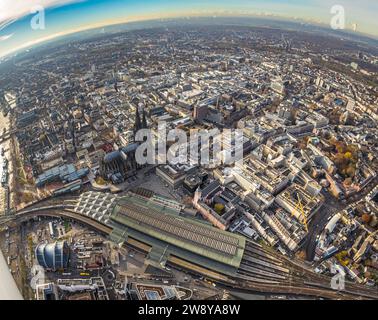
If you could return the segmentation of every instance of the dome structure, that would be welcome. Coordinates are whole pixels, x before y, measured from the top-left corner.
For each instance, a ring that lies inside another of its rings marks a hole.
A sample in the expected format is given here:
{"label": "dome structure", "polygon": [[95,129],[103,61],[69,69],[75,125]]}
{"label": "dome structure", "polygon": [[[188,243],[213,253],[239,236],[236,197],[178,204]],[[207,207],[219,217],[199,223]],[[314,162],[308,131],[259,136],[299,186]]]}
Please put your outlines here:
{"label": "dome structure", "polygon": [[39,244],[36,248],[35,255],[39,264],[46,269],[54,271],[61,269],[66,269],[68,265],[69,257],[69,249],[68,245],[66,241],[59,241],[61,242],[47,243]]}

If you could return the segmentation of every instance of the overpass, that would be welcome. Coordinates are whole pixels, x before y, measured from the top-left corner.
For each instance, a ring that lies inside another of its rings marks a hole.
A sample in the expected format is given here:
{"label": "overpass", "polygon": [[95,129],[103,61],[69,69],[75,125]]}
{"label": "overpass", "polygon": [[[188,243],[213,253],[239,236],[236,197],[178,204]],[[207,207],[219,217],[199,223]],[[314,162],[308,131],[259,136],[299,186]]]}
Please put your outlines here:
{"label": "overpass", "polygon": [[[103,224],[98,221],[91,218],[87,216],[81,215],[73,211],[73,206],[69,205],[59,205],[57,206],[43,206],[26,210],[21,211],[15,214],[10,218],[3,220],[3,223],[21,223],[28,220],[38,217],[55,217],[62,218],[76,221],[104,234],[104,235],[108,235],[112,232],[112,228]],[[0,219],[0,226],[2,222]]]}
{"label": "overpass", "polygon": [[[347,282],[344,291],[334,291],[330,285],[331,281],[329,277],[318,275],[300,263],[289,259],[279,254],[252,242],[248,241],[244,258],[238,272],[235,276],[227,276],[173,256],[168,258],[167,265],[196,275],[200,275],[213,280],[222,286],[250,292],[297,295],[330,299],[378,299],[377,291],[358,284]],[[5,217],[0,220],[0,225],[18,224],[37,217],[57,217],[76,221],[97,231],[106,236],[111,234],[113,228],[86,215],[81,214],[74,211],[74,205],[64,203],[53,205],[39,205],[22,210],[9,217]],[[125,244],[147,255],[152,248],[147,245],[129,237]]]}

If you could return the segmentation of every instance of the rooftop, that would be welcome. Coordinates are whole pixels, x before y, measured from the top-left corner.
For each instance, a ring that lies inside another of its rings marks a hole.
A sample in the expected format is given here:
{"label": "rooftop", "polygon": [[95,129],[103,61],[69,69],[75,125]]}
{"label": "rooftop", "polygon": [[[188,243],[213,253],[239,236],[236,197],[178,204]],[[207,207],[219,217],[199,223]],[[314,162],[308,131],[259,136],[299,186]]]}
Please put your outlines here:
{"label": "rooftop", "polygon": [[245,238],[231,233],[219,230],[209,225],[196,220],[180,216],[155,203],[148,202],[136,196],[127,195],[120,200],[116,206],[110,218],[111,220],[165,242],[171,245],[185,249],[191,252],[234,267],[239,266],[245,245]]}

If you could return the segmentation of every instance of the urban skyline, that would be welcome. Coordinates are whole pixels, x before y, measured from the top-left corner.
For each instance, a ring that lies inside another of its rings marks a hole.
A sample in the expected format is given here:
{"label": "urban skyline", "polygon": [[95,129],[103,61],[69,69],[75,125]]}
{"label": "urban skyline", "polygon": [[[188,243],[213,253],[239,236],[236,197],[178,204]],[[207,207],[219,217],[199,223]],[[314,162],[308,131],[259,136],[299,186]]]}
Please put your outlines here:
{"label": "urban skyline", "polygon": [[[378,38],[378,24],[375,17],[378,7],[377,2],[366,0],[357,2],[350,0],[343,0],[333,3],[324,0],[290,1],[268,0],[270,1],[254,0],[221,1],[209,0],[192,0],[188,1],[156,0],[139,1],[129,0],[53,0],[18,2],[3,0],[0,4],[0,57],[27,47],[73,33],[118,24],[155,19],[170,19],[180,17],[217,16],[236,16],[241,15],[272,18],[301,23],[309,23],[329,28],[332,17],[332,6],[341,6],[345,12],[345,30]],[[45,30],[33,30],[30,25],[30,21],[37,10],[45,8]]]}

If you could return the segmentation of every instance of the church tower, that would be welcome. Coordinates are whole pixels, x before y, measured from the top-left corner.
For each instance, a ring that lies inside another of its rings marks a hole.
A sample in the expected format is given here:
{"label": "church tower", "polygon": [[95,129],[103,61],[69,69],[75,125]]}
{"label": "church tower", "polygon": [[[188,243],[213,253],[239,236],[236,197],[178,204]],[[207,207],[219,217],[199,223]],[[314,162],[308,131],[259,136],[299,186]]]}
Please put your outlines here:
{"label": "church tower", "polygon": [[142,128],[142,124],[141,122],[140,115],[138,107],[137,106],[136,111],[134,127],[134,135]]}
{"label": "church tower", "polygon": [[146,114],[145,109],[143,109],[142,122],[142,128],[146,129],[148,128],[147,123]]}

